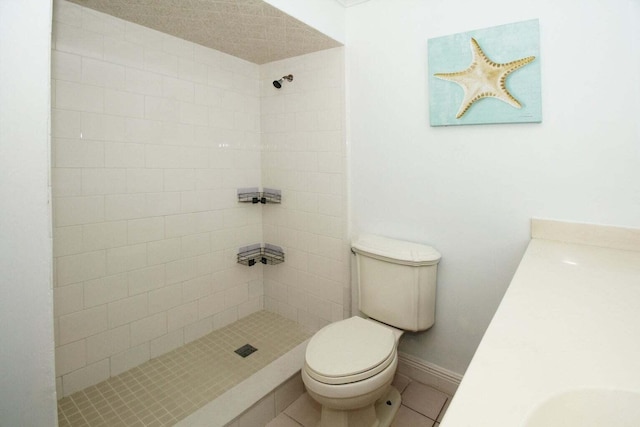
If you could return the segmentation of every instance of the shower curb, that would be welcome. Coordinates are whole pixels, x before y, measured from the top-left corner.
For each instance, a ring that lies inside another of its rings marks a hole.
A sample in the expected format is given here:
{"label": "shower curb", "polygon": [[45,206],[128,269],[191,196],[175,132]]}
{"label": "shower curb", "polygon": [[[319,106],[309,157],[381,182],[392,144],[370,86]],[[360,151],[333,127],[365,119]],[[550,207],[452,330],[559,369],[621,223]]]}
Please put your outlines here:
{"label": "shower curb", "polygon": [[176,424],[175,427],[200,427],[223,426],[234,420],[293,376],[298,374],[303,365],[306,348],[309,338],[282,356],[206,405]]}

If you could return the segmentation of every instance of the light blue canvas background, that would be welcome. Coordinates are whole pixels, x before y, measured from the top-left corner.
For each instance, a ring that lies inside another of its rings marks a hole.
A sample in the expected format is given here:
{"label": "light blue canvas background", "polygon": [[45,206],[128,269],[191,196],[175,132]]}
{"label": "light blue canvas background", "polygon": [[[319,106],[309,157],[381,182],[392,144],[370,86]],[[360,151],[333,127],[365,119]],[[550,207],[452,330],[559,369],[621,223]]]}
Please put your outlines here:
{"label": "light blue canvas background", "polygon": [[[472,124],[542,122],[539,38],[539,20],[531,20],[441,37],[428,40],[428,57],[430,120],[431,126],[465,125]],[[434,73],[444,73],[461,71],[467,69],[471,63],[472,57],[470,41],[472,37],[476,39],[484,52],[493,62],[505,63],[530,56],[536,56],[534,61],[510,74],[506,81],[507,90],[522,104],[521,110],[495,98],[485,98],[475,102],[469,110],[460,119],[456,119],[456,115],[459,110],[464,97],[464,91],[459,84],[434,77]]]}

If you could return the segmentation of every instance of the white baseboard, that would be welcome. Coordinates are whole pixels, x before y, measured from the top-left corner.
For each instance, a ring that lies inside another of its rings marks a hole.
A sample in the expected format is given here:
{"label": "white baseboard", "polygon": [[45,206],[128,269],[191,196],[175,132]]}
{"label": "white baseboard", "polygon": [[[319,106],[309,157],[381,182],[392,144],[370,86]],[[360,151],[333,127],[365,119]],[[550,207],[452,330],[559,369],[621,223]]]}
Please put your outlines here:
{"label": "white baseboard", "polygon": [[397,371],[411,379],[430,386],[452,396],[454,395],[462,379],[462,375],[453,372],[439,366],[402,352],[398,352],[398,367]]}

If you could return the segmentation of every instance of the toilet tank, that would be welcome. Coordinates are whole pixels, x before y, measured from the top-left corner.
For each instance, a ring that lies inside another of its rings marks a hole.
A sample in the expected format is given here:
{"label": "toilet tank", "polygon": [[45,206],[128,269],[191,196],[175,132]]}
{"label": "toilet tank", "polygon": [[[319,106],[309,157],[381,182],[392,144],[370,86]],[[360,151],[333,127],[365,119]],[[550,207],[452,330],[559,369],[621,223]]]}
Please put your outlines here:
{"label": "toilet tank", "polygon": [[411,331],[419,331],[429,329],[435,322],[435,306],[437,265],[441,257],[440,253],[430,246],[373,235],[362,235],[353,241],[352,248],[356,256],[357,278],[359,293],[359,310],[367,316],[400,329]]}

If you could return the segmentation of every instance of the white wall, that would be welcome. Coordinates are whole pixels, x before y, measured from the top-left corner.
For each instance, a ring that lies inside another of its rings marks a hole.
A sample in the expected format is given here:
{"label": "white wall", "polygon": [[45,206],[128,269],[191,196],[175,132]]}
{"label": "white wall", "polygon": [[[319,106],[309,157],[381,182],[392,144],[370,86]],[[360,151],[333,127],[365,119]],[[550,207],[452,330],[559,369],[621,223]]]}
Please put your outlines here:
{"label": "white wall", "polygon": [[[456,372],[463,374],[504,292],[528,242],[530,217],[539,217],[640,227],[640,143],[638,134],[640,55],[637,40],[640,17],[637,0],[512,2],[504,0],[468,1],[372,0],[347,10],[347,83],[353,229],[434,245],[443,255],[439,271],[436,325],[426,333],[404,336],[401,347],[403,351]],[[427,42],[429,38],[534,18],[540,18],[543,113],[543,124],[497,125],[431,128],[428,121]]]}
{"label": "white wall", "polygon": [[0,426],[56,426],[57,422],[53,356],[54,342],[53,338],[51,240],[51,219],[49,173],[50,65],[51,3],[46,1],[28,0],[0,1],[0,344]]}

